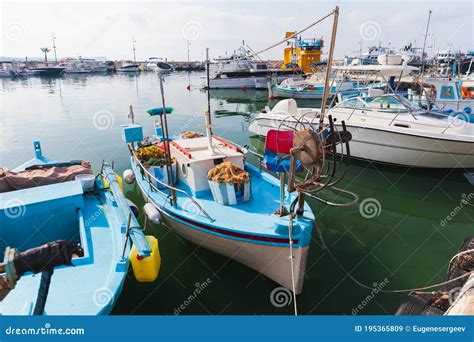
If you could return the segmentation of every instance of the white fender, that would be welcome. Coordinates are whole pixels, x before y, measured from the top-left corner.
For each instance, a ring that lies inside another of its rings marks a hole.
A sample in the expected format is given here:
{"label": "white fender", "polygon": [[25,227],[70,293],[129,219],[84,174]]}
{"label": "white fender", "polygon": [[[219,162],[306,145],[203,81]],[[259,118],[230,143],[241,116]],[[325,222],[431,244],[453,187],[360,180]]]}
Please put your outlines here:
{"label": "white fender", "polygon": [[156,224],[160,223],[161,219],[161,215],[160,213],[153,204],[149,203],[146,203],[144,206],[144,211],[150,221]]}
{"label": "white fender", "polygon": [[125,169],[122,175],[123,180],[128,184],[133,184],[135,181],[135,176],[132,170],[130,169]]}

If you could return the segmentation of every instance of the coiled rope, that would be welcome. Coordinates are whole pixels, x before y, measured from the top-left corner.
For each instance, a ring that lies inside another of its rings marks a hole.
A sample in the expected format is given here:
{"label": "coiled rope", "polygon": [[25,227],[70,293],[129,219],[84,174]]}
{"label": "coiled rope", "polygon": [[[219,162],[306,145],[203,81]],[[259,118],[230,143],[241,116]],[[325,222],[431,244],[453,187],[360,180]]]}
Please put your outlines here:
{"label": "coiled rope", "polygon": [[314,26],[318,24],[334,14],[336,12],[333,10],[325,16],[301,30],[296,32],[288,37],[264,49],[257,52],[252,52],[254,53],[235,59],[238,60],[245,59],[257,56],[282,44],[308,30]]}

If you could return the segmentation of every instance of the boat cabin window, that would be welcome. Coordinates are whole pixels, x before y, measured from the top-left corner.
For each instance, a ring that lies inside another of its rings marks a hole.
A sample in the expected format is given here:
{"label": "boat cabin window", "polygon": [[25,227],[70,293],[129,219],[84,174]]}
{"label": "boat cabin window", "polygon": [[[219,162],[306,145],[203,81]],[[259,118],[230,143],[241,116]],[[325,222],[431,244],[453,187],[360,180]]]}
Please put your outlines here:
{"label": "boat cabin window", "polygon": [[440,95],[441,99],[455,99],[454,89],[453,86],[441,86],[441,88]]}
{"label": "boat cabin window", "polygon": [[384,97],[366,98],[365,100],[370,108],[376,109],[387,110],[406,110],[405,106],[396,98],[391,96],[382,96]]}
{"label": "boat cabin window", "polygon": [[405,98],[401,97],[389,96],[379,96],[381,97],[365,98],[364,100],[371,108],[379,110],[392,111],[402,111],[402,112],[410,110],[413,111],[417,111],[421,109],[418,105]]}
{"label": "boat cabin window", "polygon": [[342,102],[339,104],[334,107],[336,108],[344,108],[361,109],[365,108],[365,104],[358,98],[353,98],[355,99],[350,99]]}

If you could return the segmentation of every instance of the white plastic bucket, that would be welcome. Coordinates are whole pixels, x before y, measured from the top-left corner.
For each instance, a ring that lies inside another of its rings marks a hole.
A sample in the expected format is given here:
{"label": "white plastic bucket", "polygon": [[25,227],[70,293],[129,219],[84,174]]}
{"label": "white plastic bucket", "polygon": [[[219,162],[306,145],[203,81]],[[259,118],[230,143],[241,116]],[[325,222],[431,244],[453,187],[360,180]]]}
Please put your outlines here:
{"label": "white plastic bucket", "polygon": [[[232,183],[220,183],[213,181],[209,180],[209,185],[214,199],[216,203],[224,205],[235,205],[244,203],[250,201],[250,193],[251,195],[250,186],[250,182],[245,183],[240,186],[236,184]],[[237,191],[238,188],[241,191]]]}
{"label": "white plastic bucket", "polygon": [[91,174],[78,174],[80,175],[76,175],[75,180],[79,180],[81,183],[82,187],[84,191],[90,190],[94,188],[95,178],[95,176]]}

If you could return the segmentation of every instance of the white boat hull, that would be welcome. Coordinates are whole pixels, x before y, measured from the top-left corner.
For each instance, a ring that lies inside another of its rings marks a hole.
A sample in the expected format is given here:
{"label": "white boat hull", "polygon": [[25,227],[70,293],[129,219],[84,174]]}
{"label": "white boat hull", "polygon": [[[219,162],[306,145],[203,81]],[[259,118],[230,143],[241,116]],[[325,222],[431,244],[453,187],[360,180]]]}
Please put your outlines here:
{"label": "white boat hull", "polygon": [[[353,126],[346,122],[347,129],[352,135],[352,139],[350,143],[351,156],[360,159],[409,167],[432,168],[474,168],[474,144],[471,142],[466,142],[451,140],[445,140],[397,132]],[[249,130],[261,136],[265,136],[269,129],[279,129],[282,120],[274,116],[274,118],[256,118],[254,122],[250,125]],[[342,130],[342,126],[336,125],[339,130]]]}
{"label": "white boat hull", "polygon": [[[414,167],[433,168],[474,168],[474,144],[468,142],[464,142],[436,139],[431,138],[379,130],[356,127],[352,127],[347,124],[347,129],[353,134],[353,138],[350,143],[351,149],[351,155],[357,158],[392,164]],[[339,125],[338,129],[343,129]]]}
{"label": "white boat hull", "polygon": [[[199,246],[210,250],[239,262],[253,269],[288,289],[292,289],[292,283],[290,251],[288,247],[265,245],[253,243],[235,239],[225,238],[218,235],[207,233],[182,222],[178,219],[175,219],[160,207],[155,205],[162,214],[163,222],[172,230],[187,240]],[[295,247],[293,250],[294,262],[295,284],[295,293],[299,295],[302,291],[309,247]],[[149,201],[145,193],[141,192],[146,201]]]}
{"label": "white boat hull", "polygon": [[209,82],[209,87],[212,89],[238,89],[245,88],[250,89],[254,88],[255,89],[259,89],[263,87],[263,89],[267,89],[268,77],[246,77],[248,78],[242,77],[244,78],[231,78],[211,79]]}
{"label": "white boat hull", "polygon": [[138,73],[139,69],[138,67],[133,67],[135,68],[119,68],[116,70],[117,72],[134,73]]}

